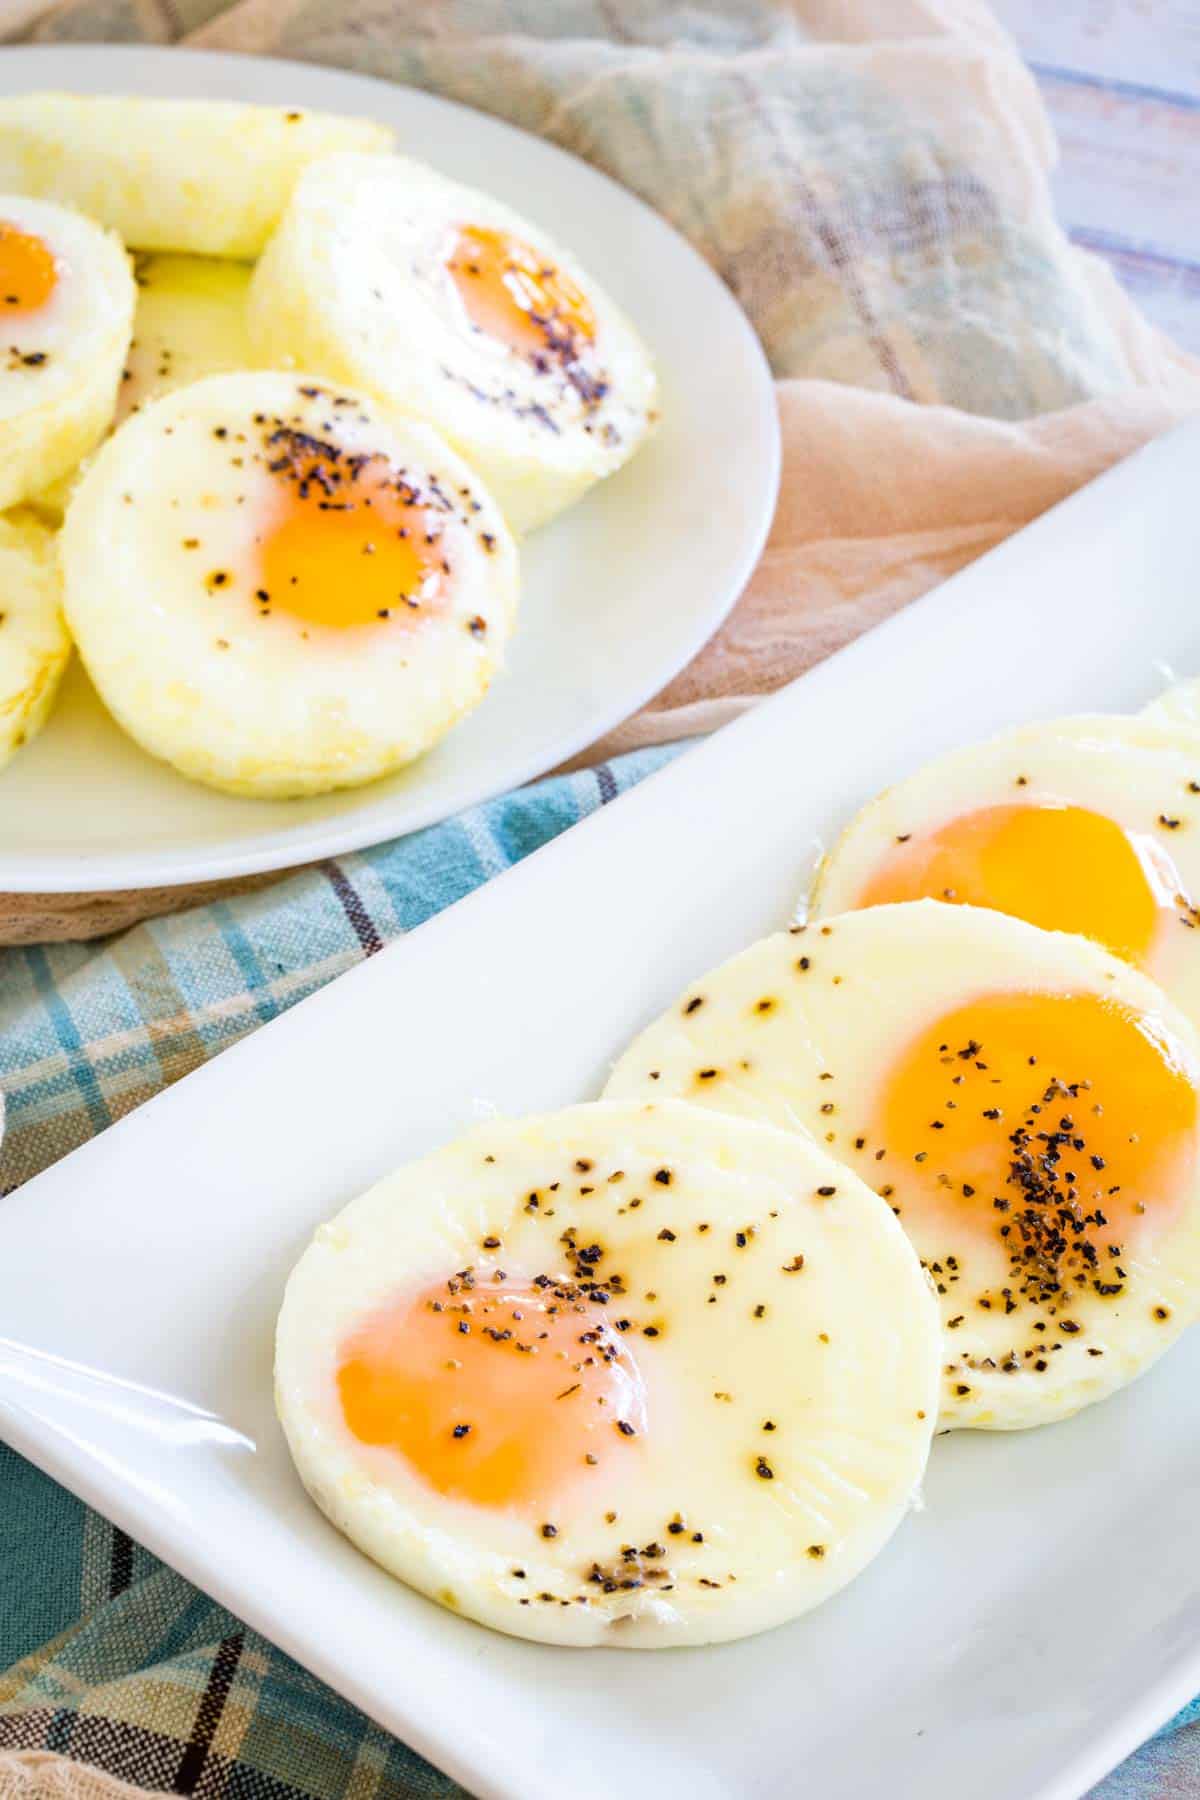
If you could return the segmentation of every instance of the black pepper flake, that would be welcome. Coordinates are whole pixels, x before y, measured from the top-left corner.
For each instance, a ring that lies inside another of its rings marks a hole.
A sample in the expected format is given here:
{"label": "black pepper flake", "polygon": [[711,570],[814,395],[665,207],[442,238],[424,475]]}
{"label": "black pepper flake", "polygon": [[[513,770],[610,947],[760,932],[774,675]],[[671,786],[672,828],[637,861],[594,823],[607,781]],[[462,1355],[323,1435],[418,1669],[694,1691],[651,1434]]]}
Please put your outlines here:
{"label": "black pepper flake", "polygon": [[789,1263],[782,1266],[782,1272],[788,1273],[797,1272],[803,1269],[805,1263],[805,1259],[802,1253],[797,1253]]}
{"label": "black pepper flake", "polygon": [[543,1523],[540,1528],[540,1534],[545,1539],[554,1539],[558,1534],[558,1529],[554,1524],[548,1523]]}
{"label": "black pepper flake", "polygon": [[764,1457],[758,1456],[755,1465],[755,1474],[762,1480],[774,1480],[774,1470]]}
{"label": "black pepper flake", "polygon": [[466,1437],[470,1433],[471,1427],[468,1423],[458,1423],[453,1428],[452,1433],[453,1439],[460,1440]]}
{"label": "black pepper flake", "polygon": [[823,1198],[833,1197],[836,1193],[836,1186],[830,1185],[824,1185],[816,1189],[817,1195]]}
{"label": "black pepper flake", "polygon": [[665,1168],[661,1168],[656,1170],[653,1177],[656,1183],[666,1186],[670,1186],[673,1178],[671,1170]]}
{"label": "black pepper flake", "polygon": [[624,1437],[631,1437],[636,1435],[635,1428],[632,1424],[624,1420],[620,1420],[616,1422],[616,1428]]}

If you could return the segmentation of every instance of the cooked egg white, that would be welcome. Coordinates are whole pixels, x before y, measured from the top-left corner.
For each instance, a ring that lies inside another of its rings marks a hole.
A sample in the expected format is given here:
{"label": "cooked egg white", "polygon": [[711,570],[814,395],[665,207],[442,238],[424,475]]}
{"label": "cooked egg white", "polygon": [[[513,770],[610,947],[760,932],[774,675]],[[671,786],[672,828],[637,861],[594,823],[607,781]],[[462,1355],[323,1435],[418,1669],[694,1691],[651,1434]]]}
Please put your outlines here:
{"label": "cooked egg white", "polygon": [[393,140],[389,129],[368,120],[222,101],[199,101],[41,92],[0,98],[0,191],[10,190],[66,203],[118,232],[130,247],[252,260],[259,254],[282,212],[299,172],[313,159],[337,150],[386,151]]}
{"label": "cooked egg white", "polygon": [[485,478],[515,531],[528,531],[556,514],[633,455],[650,428],[656,405],[656,379],[650,357],[624,315],[576,261],[530,222],[500,203],[406,158],[343,154],[315,163],[305,172],[254,276],[250,307],[251,330],[264,360],[278,364],[285,358],[376,393],[385,401],[432,423]]}
{"label": "cooked egg white", "polygon": [[[248,340],[245,315],[251,265],[210,257],[152,254],[139,257],[136,268],[137,298],[132,337],[118,390],[114,423],[119,423],[153,398],[211,374],[253,369],[257,365]],[[60,524],[80,469],[76,469],[33,498],[33,504],[53,523]]]}
{"label": "cooked egg white", "polygon": [[0,461],[0,511],[22,502],[75,466],[100,438],[112,419],[122,369],[130,340],[136,291],[126,254],[117,239],[87,219],[58,205],[0,192],[0,427],[5,451]]}
{"label": "cooked egg white", "polygon": [[810,1132],[891,1204],[937,1286],[945,1326],[941,1424],[1004,1429],[1043,1424],[1107,1396],[1151,1364],[1200,1310],[1200,1053],[1192,1026],[1152,981],[1082,937],[1050,932],[984,909],[920,900],[838,915],[764,939],[696,983],[621,1057],[606,1091],[611,1098],[674,1095],[720,1110]]}
{"label": "cooked egg white", "polygon": [[233,792],[278,798],[368,781],[424,752],[481,699],[499,662],[516,613],[516,557],[505,523],[478,479],[426,426],[389,417],[360,396],[299,375],[250,373],[214,376],[160,398],[127,419],[97,453],[71,500],[62,536],[65,609],[89,674],[113,715],[142,746],[188,775]]}
{"label": "cooked egg white", "polygon": [[[0,519],[0,769],[37,733],[50,712],[72,645],[62,616],[56,548],[53,535],[38,519],[21,511]],[[4,1114],[0,1098],[0,1127]]]}
{"label": "cooked egg white", "polygon": [[162,254],[139,257],[136,270],[138,291],[133,337],[118,403],[118,422],[153,398],[210,375],[255,368],[246,322],[246,307],[252,269],[250,264],[210,257]]}
{"label": "cooked egg white", "polygon": [[1047,928],[1082,933],[1146,971],[1200,1025],[1200,730],[1134,718],[1094,714],[1025,727],[938,759],[869,804],[849,826],[820,868],[809,911],[811,916],[924,897],[994,908]]}
{"label": "cooked egg white", "polygon": [[319,1229],[288,1282],[276,1336],[277,1409],[301,1477],[320,1508],[370,1557],[444,1605],[511,1634],[569,1644],[651,1647],[732,1639],[795,1617],[842,1587],[881,1549],[910,1504],[924,1469],[936,1403],[939,1336],[930,1287],[888,1209],[857,1179],[798,1137],[671,1102],[585,1105],[536,1119],[484,1124],[459,1142],[389,1176]]}
{"label": "cooked egg white", "polygon": [[1178,683],[1166,689],[1143,709],[1141,717],[1150,722],[1167,725],[1179,725],[1200,728],[1200,679],[1190,679]]}

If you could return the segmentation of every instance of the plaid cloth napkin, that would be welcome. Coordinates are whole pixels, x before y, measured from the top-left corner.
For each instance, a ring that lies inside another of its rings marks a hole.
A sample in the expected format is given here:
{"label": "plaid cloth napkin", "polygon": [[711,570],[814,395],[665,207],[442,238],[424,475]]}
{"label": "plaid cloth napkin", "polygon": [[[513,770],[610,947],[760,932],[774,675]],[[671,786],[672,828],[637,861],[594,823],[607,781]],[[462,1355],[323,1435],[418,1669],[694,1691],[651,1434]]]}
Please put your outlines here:
{"label": "plaid cloth napkin", "polygon": [[[8,1190],[231,1042],[618,794],[670,753],[650,746],[710,727],[937,581],[1200,402],[1196,367],[1139,319],[1102,266],[1069,246],[1053,220],[1045,181],[1053,146],[1033,85],[980,0],[440,0],[94,0],[0,0],[0,35],[41,40],[180,40],[337,63],[439,90],[539,131],[605,167],[669,215],[720,268],[759,328],[777,371],[786,450],[782,501],[767,554],[724,633],[641,715],[592,754],[641,749],[512,795],[410,839],[302,872],[271,888],[141,925],[98,944],[33,945],[0,952],[0,1083],[8,1094],[10,1130],[0,1155],[0,1190]],[[99,1517],[0,1447],[0,1800],[111,1800],[124,1784],[221,1800],[407,1800],[461,1792]],[[1200,1794],[1200,1745],[1182,1728],[1150,1745],[1098,1790],[1108,1800]]]}

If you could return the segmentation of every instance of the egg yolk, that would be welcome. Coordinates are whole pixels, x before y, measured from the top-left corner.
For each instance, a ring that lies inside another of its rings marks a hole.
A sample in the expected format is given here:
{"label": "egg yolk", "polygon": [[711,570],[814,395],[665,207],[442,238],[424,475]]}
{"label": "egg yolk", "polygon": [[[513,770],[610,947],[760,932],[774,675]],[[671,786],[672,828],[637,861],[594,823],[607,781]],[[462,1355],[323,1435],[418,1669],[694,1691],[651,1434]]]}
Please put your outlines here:
{"label": "egg yolk", "polygon": [[990,908],[1050,929],[1072,931],[1093,939],[1128,961],[1145,961],[1160,921],[1173,910],[1163,900],[1179,891],[1179,878],[1157,845],[1152,863],[1127,831],[1108,817],[1078,806],[1041,803],[992,805],[964,814],[933,830],[898,841],[858,898],[859,907],[926,897]]}
{"label": "egg yolk", "polygon": [[435,609],[446,589],[450,568],[444,536],[446,514],[380,458],[355,457],[337,447],[293,433],[275,433],[268,450],[276,453],[269,466],[276,478],[276,503],[259,546],[254,602],[265,616],[281,610],[306,625],[334,628],[358,627],[387,619],[414,622]]}
{"label": "egg yolk", "polygon": [[37,311],[50,299],[56,285],[57,267],[53,253],[43,240],[8,222],[0,221],[0,317],[24,314]]}
{"label": "egg yolk", "polygon": [[587,298],[572,280],[520,240],[503,231],[474,226],[460,227],[447,265],[470,324],[536,363],[549,355],[561,361],[573,361],[596,336],[595,317]]}
{"label": "egg yolk", "polygon": [[1042,1301],[1079,1286],[1115,1295],[1123,1282],[1120,1257],[1132,1240],[1142,1244],[1172,1217],[1194,1167],[1198,1077],[1186,1050],[1154,1015],[1095,994],[1014,992],[987,994],[935,1020],[905,1047],[884,1074],[863,1154],[906,1224],[937,1222],[961,1246],[964,1226],[1000,1244],[1010,1262],[1006,1298]]}
{"label": "egg yolk", "polygon": [[487,1507],[539,1512],[577,1478],[617,1457],[636,1454],[645,1429],[645,1397],[634,1361],[595,1303],[575,1296],[569,1285],[545,1287],[508,1280],[492,1283],[481,1279],[471,1288],[452,1280],[383,1308],[356,1330],[343,1346],[336,1379],[343,1416],[350,1431],[363,1443],[396,1451],[440,1494]]}

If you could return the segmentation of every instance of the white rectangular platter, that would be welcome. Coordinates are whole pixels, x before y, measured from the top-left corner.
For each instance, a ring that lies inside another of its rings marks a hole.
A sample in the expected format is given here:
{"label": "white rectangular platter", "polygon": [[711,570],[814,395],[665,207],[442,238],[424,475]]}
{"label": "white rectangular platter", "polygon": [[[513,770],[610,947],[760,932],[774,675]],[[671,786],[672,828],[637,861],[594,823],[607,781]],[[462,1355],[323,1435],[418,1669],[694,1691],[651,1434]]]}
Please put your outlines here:
{"label": "white rectangular platter", "polygon": [[0,1204],[0,1434],[487,1800],[739,1799],[809,1792],[823,1800],[1074,1800],[1200,1687],[1200,1332],[1132,1389],[1066,1425],[1014,1437],[968,1434],[936,1443],[921,1510],[858,1582],[821,1612],[758,1640],[704,1652],[572,1652],[507,1641],[437,1609],[377,1571],[323,1522],[294,1479],[271,1408],[271,1329],[285,1273],[314,1224],[394,1163],[451,1137],[487,1102],[516,1113],[593,1095],[615,1053],[688,979],[788,916],[813,851],[865,797],[940,749],[1037,715],[1143,703],[1171,669],[1200,671],[1200,425],[1163,440],[608,809],[154,1100]]}

